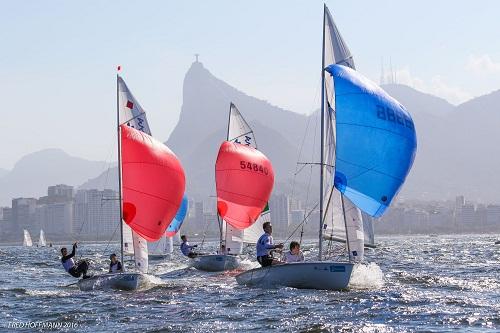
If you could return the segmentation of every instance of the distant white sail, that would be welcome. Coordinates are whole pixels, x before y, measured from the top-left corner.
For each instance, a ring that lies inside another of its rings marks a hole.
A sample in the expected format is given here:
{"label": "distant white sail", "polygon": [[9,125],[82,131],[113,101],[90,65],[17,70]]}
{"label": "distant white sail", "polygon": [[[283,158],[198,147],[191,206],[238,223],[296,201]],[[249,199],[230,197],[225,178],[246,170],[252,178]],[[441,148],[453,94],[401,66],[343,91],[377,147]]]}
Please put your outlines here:
{"label": "distant white sail", "polygon": [[38,246],[42,247],[46,246],[46,242],[45,235],[43,229],[41,229],[40,232],[39,240],[38,242]]}
{"label": "distant white sail", "polygon": [[24,235],[23,246],[25,246],[29,247],[33,246],[32,240],[30,235],[28,231],[25,228],[23,231]]}

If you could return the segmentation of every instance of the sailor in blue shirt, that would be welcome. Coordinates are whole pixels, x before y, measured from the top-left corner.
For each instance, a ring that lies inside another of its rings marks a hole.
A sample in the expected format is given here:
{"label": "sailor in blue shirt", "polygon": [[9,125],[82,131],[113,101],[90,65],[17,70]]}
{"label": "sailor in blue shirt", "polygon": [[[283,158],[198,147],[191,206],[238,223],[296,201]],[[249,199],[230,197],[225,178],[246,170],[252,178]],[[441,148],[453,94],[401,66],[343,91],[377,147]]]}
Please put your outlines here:
{"label": "sailor in blue shirt", "polygon": [[272,230],[272,226],[270,222],[265,222],[263,225],[263,229],[265,233],[261,236],[257,242],[257,246],[256,250],[257,260],[261,265],[263,267],[270,266],[281,262],[277,260],[274,260],[270,252],[271,250],[276,249],[283,249],[283,244],[274,245],[273,243]]}
{"label": "sailor in blue shirt", "polygon": [[192,249],[197,247],[197,245],[192,245],[194,246],[189,245],[187,238],[185,235],[182,235],[181,238],[182,242],[180,246],[181,251],[184,255],[190,257],[188,258],[193,258],[197,256],[198,254],[193,251],[194,250]]}

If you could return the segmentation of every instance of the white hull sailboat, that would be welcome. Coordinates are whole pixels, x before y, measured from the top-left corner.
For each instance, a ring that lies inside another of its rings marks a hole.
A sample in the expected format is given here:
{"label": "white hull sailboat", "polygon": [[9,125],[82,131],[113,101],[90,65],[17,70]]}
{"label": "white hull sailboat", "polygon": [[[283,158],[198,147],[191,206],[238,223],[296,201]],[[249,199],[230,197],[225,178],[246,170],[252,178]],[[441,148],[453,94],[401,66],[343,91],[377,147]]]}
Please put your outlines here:
{"label": "white hull sailboat", "polygon": [[[240,274],[236,278],[239,284],[250,286],[263,286],[274,285],[301,288],[327,290],[344,290],[348,288],[354,264],[362,260],[366,237],[370,245],[373,244],[373,231],[369,221],[365,231],[361,210],[374,217],[381,216],[401,187],[412,165],[416,149],[416,136],[412,120],[405,108],[373,83],[356,72],[352,56],[333,21],[325,4],[324,8],[321,116],[320,186],[319,201],[319,242],[318,261],[280,264],[275,266],[257,268]],[[326,252],[323,245],[324,238],[345,243],[349,261],[344,262],[331,261],[327,258],[337,254]]]}
{"label": "white hull sailboat", "polygon": [[[267,203],[274,181],[272,167],[266,156],[258,151],[254,133],[235,105],[230,103],[227,139],[221,146],[216,163],[216,183],[218,199],[217,205],[220,234],[220,245],[225,247],[225,254],[217,254],[199,255],[192,259],[192,266],[197,269],[212,272],[218,272],[239,269],[241,261],[239,257],[243,251],[243,245],[255,243],[262,231],[262,225],[270,216]],[[264,209],[256,212],[253,208],[254,220],[249,219],[248,208],[248,201],[255,205],[265,205]],[[242,161],[249,161],[243,167],[241,165]],[[254,178],[254,172],[262,177]],[[227,218],[223,217],[230,211]],[[251,190],[252,186],[258,190]],[[242,201],[242,197],[248,198]]]}
{"label": "white hull sailboat", "polygon": [[[119,191],[121,235],[121,250],[122,272],[102,274],[79,280],[78,285],[81,291],[88,291],[100,289],[134,290],[148,286],[148,241],[155,241],[161,238],[180,205],[185,187],[185,179],[183,169],[175,155],[162,143],[149,136],[150,132],[145,113],[128,89],[122,78],[117,74],[117,107]],[[124,253],[131,254],[134,258],[136,271],[127,272],[123,263]]]}
{"label": "white hull sailboat", "polygon": [[255,287],[266,287],[283,286],[302,289],[345,290],[349,283],[354,264],[352,263],[346,263],[323,261],[315,261],[313,262],[304,262],[288,263],[259,268],[249,270],[237,275],[236,279],[239,284]]}

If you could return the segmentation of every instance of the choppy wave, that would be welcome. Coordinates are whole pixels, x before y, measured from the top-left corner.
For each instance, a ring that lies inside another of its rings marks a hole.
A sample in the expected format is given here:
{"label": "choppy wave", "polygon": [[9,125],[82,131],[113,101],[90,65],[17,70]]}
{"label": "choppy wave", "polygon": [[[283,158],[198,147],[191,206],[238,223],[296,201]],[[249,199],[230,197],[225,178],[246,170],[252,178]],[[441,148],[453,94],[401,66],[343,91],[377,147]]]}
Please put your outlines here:
{"label": "choppy wave", "polygon": [[[495,332],[500,329],[500,283],[499,274],[500,248],[491,237],[467,236],[441,236],[437,237],[400,237],[379,239],[379,248],[367,252],[367,263],[355,265],[348,291],[341,292],[276,288],[271,289],[249,288],[237,284],[234,277],[237,272],[215,273],[200,272],[191,267],[188,260],[179,255],[170,260],[152,261],[147,288],[134,292],[104,291],[82,292],[73,284],[76,280],[63,271],[57,256],[58,249],[28,249],[20,247],[1,247],[0,252],[0,326],[10,321],[61,321],[76,323],[80,332],[123,331],[167,331],[190,332],[239,331],[367,332],[461,331],[476,332],[490,331]],[[83,245],[79,249],[84,255],[77,258],[92,258],[92,270],[94,274],[106,272],[109,252],[118,252],[117,246]],[[242,270],[259,267],[252,256],[242,260]],[[314,246],[312,242],[304,246],[312,249],[305,254],[311,258],[315,256]]]}

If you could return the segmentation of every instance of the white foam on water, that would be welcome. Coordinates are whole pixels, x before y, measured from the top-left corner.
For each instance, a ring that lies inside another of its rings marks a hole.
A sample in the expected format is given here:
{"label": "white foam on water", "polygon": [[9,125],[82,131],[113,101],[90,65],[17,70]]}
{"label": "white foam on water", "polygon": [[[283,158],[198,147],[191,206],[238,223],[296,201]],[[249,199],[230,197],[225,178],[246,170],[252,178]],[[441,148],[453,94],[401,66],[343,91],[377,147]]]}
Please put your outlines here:
{"label": "white foam on water", "polygon": [[384,283],[383,273],[379,266],[375,263],[359,263],[354,266],[349,285],[350,288],[357,289],[381,289]]}
{"label": "white foam on water", "polygon": [[246,259],[242,259],[240,263],[240,268],[244,270],[248,270],[260,267],[260,264],[255,260]]}
{"label": "white foam on water", "polygon": [[27,295],[32,296],[68,296],[71,294],[69,293],[64,291],[58,290],[41,290],[27,289],[26,292]]}

